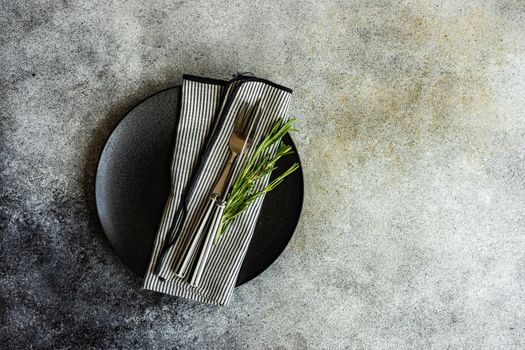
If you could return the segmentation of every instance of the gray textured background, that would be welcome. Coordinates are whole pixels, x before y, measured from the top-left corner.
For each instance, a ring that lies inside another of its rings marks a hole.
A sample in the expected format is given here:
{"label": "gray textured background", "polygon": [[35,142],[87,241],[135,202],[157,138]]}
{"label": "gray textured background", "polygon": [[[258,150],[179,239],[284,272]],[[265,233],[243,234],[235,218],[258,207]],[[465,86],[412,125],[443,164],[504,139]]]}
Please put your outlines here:
{"label": "gray textured background", "polygon": [[[75,344],[97,348],[154,348],[283,349],[524,348],[525,342],[525,2],[521,1],[316,1],[312,2],[230,1],[0,1],[0,344],[8,349],[24,346],[66,348]],[[281,258],[259,278],[236,290],[231,307],[212,307],[140,290],[140,280],[119,262],[104,238],[95,215],[92,190],[96,158],[109,132],[123,113],[148,94],[180,82],[182,72],[226,78],[237,71],[250,71],[296,89],[292,114],[299,117],[301,133],[295,137],[303,159],[306,187],[305,209],[296,234]]]}

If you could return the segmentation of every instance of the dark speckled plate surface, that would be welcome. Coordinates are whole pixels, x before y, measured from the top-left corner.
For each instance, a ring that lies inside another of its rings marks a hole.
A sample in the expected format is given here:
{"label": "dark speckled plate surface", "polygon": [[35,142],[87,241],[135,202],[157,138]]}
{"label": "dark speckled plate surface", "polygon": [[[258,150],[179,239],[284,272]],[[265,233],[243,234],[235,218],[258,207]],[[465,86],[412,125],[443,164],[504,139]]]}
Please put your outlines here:
{"label": "dark speckled plate surface", "polygon": [[[169,170],[178,110],[180,87],[173,87],[154,94],[143,101],[126,114],[110,135],[99,160],[96,177],[96,203],[99,217],[104,231],[110,243],[121,260],[136,273],[144,276],[158,226],[170,187],[170,179]],[[276,189],[266,196],[255,231],[237,281],[237,287],[257,276],[273,263],[285,248],[292,236],[300,216],[303,198],[303,175],[301,169],[291,175]],[[277,176],[299,159],[296,152],[278,162],[278,168],[271,176]],[[283,141],[297,150],[288,134]]]}

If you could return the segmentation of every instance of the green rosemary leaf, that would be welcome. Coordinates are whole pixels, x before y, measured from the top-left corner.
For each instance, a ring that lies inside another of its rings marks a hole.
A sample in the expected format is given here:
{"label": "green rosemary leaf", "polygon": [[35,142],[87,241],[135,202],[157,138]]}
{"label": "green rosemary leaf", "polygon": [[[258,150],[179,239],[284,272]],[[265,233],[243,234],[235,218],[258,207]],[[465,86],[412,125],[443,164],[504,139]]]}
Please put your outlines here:
{"label": "green rosemary leaf", "polygon": [[[298,131],[292,126],[296,119],[292,118],[286,121],[280,117],[272,126],[267,134],[257,145],[250,158],[246,160],[237,177],[232,185],[228,194],[226,206],[221,221],[219,229],[214,240],[216,244],[234,220],[245,212],[253,201],[276,188],[289,175],[299,168],[299,164],[295,163],[281,175],[272,181],[260,190],[256,190],[257,182],[267,176],[276,168],[275,165],[278,160],[283,157],[292,154],[293,151],[291,147],[281,142],[282,138],[289,132]],[[279,142],[276,150],[273,155],[267,153],[272,146]]]}

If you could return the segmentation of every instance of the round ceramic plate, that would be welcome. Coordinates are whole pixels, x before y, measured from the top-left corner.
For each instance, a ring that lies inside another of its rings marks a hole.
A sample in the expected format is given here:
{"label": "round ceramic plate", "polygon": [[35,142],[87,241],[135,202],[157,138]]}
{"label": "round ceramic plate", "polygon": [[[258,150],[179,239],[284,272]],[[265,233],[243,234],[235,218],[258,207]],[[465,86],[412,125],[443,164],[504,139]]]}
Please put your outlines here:
{"label": "round ceramic plate", "polygon": [[[158,227],[170,188],[170,176],[169,172],[181,89],[177,86],[159,92],[145,99],[125,115],[112,132],[101,154],[97,169],[95,190],[97,211],[104,231],[115,252],[128,267],[140,276],[145,274]],[[273,191],[266,195],[253,237],[250,244],[237,281],[237,286],[250,280],[258,275],[274,262],[284,249],[292,236],[300,216],[303,199],[303,175],[300,168],[284,180],[284,182]],[[297,151],[289,135],[285,135],[284,142],[293,147],[295,153],[280,160],[272,177],[280,174],[295,162],[299,162]]]}

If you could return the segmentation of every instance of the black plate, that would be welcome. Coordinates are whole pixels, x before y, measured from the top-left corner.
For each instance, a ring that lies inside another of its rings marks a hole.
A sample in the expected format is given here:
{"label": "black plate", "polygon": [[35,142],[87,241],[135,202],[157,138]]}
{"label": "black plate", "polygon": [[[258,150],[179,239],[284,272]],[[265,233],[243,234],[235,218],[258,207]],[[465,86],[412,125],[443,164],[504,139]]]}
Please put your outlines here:
{"label": "black plate", "polygon": [[[159,92],[145,99],[126,114],[110,135],[99,159],[96,177],[96,206],[103,229],[110,243],[121,260],[137,274],[144,277],[162,213],[170,188],[170,176],[169,172],[179,103],[180,87],[174,87]],[[254,278],[271,265],[284,249],[292,236],[300,216],[303,198],[303,174],[300,168],[291,175],[277,188],[266,196],[255,231],[237,281],[238,286]],[[295,162],[299,162],[296,149],[289,135],[285,135],[284,142],[293,147],[295,153],[279,161],[272,177],[280,174]]]}

